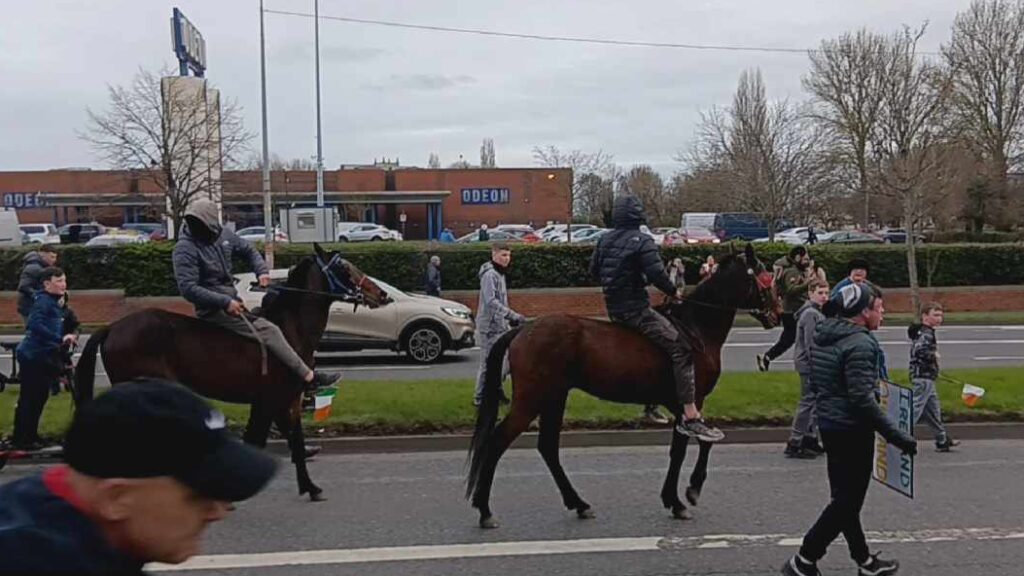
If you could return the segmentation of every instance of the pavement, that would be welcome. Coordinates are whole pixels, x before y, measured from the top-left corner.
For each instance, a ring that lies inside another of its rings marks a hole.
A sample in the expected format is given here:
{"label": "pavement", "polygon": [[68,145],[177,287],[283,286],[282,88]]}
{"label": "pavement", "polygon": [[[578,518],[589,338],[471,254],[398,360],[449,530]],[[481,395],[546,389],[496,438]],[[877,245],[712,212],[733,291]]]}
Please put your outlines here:
{"label": "pavement", "polygon": [[[475,348],[445,355],[438,363],[424,366],[414,363],[405,356],[390,352],[370,351],[318,355],[318,361],[323,368],[342,370],[350,380],[396,380],[475,379],[479,361],[479,349]],[[1024,326],[947,326],[939,329],[938,336],[943,368],[975,368],[1024,365]],[[723,365],[727,371],[756,371],[755,355],[768,349],[778,337],[782,329],[768,331],[758,328],[735,328],[730,334],[724,349]],[[889,367],[904,367],[909,353],[910,342],[906,334],[906,327],[883,327],[877,334],[889,359]],[[773,370],[792,370],[792,350],[773,362]],[[0,372],[8,373],[10,369],[10,354],[0,354]],[[100,364],[97,377],[97,386],[109,386]],[[4,341],[17,341],[17,336],[0,337]]]}
{"label": "pavement", "polygon": [[[510,450],[499,466],[491,504],[502,526],[487,532],[476,527],[477,515],[463,498],[465,451],[321,456],[309,467],[314,479],[325,489],[326,503],[311,503],[297,495],[293,470],[288,464],[263,494],[239,506],[230,518],[210,528],[203,555],[180,567],[149,566],[156,573],[247,575],[358,575],[362,576],[538,574],[571,576],[770,575],[796,550],[802,537],[828,499],[824,462],[783,459],[780,445],[724,445],[713,450],[708,481],[693,520],[676,521],[660,506],[659,492],[667,461],[667,446],[563,449],[562,461],[576,487],[597,513],[595,520],[580,520],[563,508],[556,487],[535,450]],[[902,562],[901,574],[937,576],[1019,576],[1024,562],[1024,499],[1020,498],[1020,478],[1024,476],[1024,440],[967,440],[955,453],[939,454],[925,448],[916,460],[915,500],[910,500],[873,482],[862,517],[873,549]],[[820,565],[824,574],[856,574],[840,539]],[[31,472],[36,466],[9,468],[0,477],[3,483]],[[696,453],[691,450],[683,473],[688,473]]]}

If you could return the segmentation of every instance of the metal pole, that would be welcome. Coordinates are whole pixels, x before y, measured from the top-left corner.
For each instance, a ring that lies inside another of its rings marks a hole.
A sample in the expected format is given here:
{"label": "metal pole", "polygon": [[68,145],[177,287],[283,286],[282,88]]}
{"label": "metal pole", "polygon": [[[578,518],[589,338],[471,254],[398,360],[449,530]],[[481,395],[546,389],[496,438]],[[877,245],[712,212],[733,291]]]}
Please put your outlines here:
{"label": "metal pole", "polygon": [[319,34],[319,21],[318,10],[319,0],[314,0],[315,30],[315,50],[316,72],[316,107],[317,129],[317,188],[316,203],[317,207],[324,207],[323,173],[322,139],[321,124],[320,69]]}
{"label": "metal pole", "polygon": [[273,270],[274,262],[274,242],[275,236],[273,228],[268,136],[266,83],[264,27],[264,15],[263,0],[259,1],[260,16],[260,48],[261,82],[262,132],[262,182],[265,235],[264,242],[267,266]]}

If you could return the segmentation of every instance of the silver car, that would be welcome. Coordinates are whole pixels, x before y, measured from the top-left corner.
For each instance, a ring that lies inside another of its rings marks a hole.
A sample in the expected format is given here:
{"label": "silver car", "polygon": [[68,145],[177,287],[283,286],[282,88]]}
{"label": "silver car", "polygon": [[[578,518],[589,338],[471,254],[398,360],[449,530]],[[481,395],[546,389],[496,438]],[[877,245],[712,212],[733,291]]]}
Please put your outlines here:
{"label": "silver car", "polygon": [[[432,363],[440,359],[447,350],[456,351],[475,346],[474,336],[475,328],[471,310],[463,304],[430,296],[406,293],[373,277],[374,282],[387,292],[394,302],[375,309],[360,307],[354,310],[352,304],[335,303],[331,306],[327,327],[319,348],[320,351],[347,351],[367,349],[392,350],[405,353],[416,363]],[[236,275],[239,292],[247,308],[252,309],[260,305],[265,292],[250,285],[256,280],[252,273]],[[288,269],[274,269],[270,275],[275,281],[287,279]]]}
{"label": "silver car", "polygon": [[378,241],[399,241],[403,239],[401,233],[397,231],[391,230],[384,226],[378,224],[368,223],[361,223],[349,226],[345,225],[339,225],[338,230],[338,241],[343,242]]}

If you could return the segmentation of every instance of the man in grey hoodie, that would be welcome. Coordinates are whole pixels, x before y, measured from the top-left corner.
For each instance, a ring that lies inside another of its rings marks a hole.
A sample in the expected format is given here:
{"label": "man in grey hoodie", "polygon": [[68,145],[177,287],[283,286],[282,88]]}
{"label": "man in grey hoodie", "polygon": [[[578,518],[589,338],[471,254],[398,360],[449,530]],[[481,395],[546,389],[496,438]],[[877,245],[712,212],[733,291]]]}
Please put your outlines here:
{"label": "man in grey hoodie", "polygon": [[812,459],[824,452],[817,439],[817,417],[815,407],[815,393],[811,379],[811,349],[816,328],[824,318],[820,308],[829,300],[829,288],[827,283],[814,279],[808,287],[808,299],[796,312],[797,320],[794,365],[800,377],[801,389],[801,396],[793,421],[791,435],[784,452],[787,457],[806,459]]}
{"label": "man in grey hoodie", "polygon": [[261,286],[268,287],[271,281],[268,268],[260,254],[247,242],[220,224],[217,206],[211,200],[201,199],[194,202],[187,212],[172,258],[175,277],[179,291],[184,298],[194,305],[197,317],[246,337],[259,339],[270,352],[312,387],[330,386],[337,382],[338,377],[313,371],[298,355],[284,337],[279,327],[264,318],[251,315],[246,311],[234,285],[231,267],[232,257],[237,253],[248,261]]}
{"label": "man in grey hoodie", "polygon": [[[505,243],[494,243],[491,249],[491,260],[480,267],[478,274],[480,284],[479,299],[476,320],[476,330],[480,352],[480,360],[474,396],[474,405],[479,406],[483,396],[487,357],[493,345],[501,335],[508,331],[512,326],[522,324],[526,318],[509,307],[505,275],[511,260],[511,251]],[[503,380],[507,373],[507,362],[503,366]]]}
{"label": "man in grey hoodie", "polygon": [[43,245],[38,250],[27,253],[23,259],[23,267],[20,274],[17,290],[18,294],[17,307],[18,314],[22,317],[23,322],[27,325],[27,321],[34,302],[36,293],[43,289],[40,277],[43,270],[56,265],[57,257],[56,251],[50,245]]}

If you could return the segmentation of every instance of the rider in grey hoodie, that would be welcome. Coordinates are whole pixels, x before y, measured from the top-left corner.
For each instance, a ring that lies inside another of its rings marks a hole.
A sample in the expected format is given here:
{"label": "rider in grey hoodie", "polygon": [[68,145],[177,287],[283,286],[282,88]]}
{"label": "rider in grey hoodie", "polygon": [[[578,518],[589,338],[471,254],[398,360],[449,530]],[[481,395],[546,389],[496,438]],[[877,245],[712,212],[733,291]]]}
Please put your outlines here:
{"label": "rider in grey hoodie", "polygon": [[[511,259],[511,252],[506,244],[497,243],[492,246],[491,260],[483,264],[479,270],[480,289],[476,321],[477,342],[480,347],[480,361],[474,397],[474,405],[479,405],[483,395],[487,356],[495,341],[513,326],[525,322],[525,317],[509,307],[505,275]],[[506,362],[503,366],[503,380],[508,370]]]}

